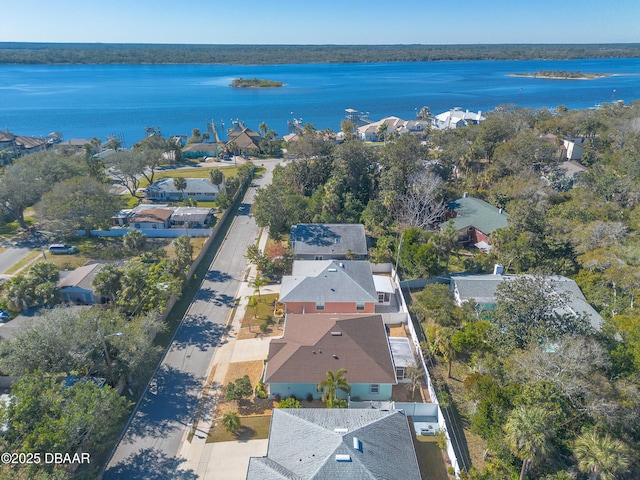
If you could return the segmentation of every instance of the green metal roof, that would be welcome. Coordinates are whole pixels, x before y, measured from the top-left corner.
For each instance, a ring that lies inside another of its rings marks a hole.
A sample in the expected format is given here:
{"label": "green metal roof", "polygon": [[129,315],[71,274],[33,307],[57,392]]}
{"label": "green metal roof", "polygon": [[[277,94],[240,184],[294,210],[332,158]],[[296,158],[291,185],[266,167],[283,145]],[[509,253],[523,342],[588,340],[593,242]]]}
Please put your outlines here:
{"label": "green metal roof", "polygon": [[[507,226],[507,214],[494,206],[482,200],[468,196],[459,198],[449,202],[448,206],[457,213],[456,217],[452,219],[454,227],[459,230],[472,226],[485,234],[489,234],[496,230]],[[444,227],[446,223],[440,225]]]}

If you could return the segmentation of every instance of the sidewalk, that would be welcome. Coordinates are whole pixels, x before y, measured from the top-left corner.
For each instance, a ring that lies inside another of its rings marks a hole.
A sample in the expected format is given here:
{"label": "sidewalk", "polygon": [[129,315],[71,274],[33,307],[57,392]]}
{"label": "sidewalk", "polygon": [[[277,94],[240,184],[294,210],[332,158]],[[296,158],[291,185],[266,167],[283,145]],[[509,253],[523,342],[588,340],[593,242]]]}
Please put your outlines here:
{"label": "sidewalk", "polygon": [[[214,410],[208,407],[202,414],[197,424],[192,427],[194,434],[190,443],[188,439],[189,431],[185,432],[179,454],[185,461],[179,469],[194,471],[200,480],[245,480],[249,457],[266,455],[269,439],[245,441],[206,443],[207,434],[214,420]],[[209,368],[209,374],[204,395],[217,399],[221,393],[230,363],[264,359],[268,356],[269,338],[260,338],[245,340],[236,340],[247,306],[249,297],[255,293],[249,282],[258,275],[255,265],[250,265],[246,277],[240,285],[236,294],[238,301],[237,308],[230,315],[227,323],[230,327],[225,344],[218,348]],[[268,236],[268,230],[263,228],[258,243],[259,249],[264,250]],[[262,290],[269,290],[269,293],[279,292],[279,286],[270,285]],[[207,391],[212,384],[212,389]]]}

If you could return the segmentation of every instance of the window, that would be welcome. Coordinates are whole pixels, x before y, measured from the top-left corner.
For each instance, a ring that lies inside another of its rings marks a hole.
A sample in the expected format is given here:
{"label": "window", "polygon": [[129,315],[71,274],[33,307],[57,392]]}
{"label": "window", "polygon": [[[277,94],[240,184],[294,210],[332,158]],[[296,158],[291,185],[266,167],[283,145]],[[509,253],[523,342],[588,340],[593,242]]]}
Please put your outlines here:
{"label": "window", "polygon": [[389,303],[390,301],[390,293],[386,292],[378,292],[378,303]]}
{"label": "window", "polygon": [[396,376],[398,380],[402,380],[405,379],[405,367],[396,367]]}
{"label": "window", "polygon": [[319,255],[318,255],[313,259],[318,260],[323,260],[323,256]]}
{"label": "window", "polygon": [[322,303],[316,303],[316,310],[324,310],[325,307],[324,302],[320,302]]}
{"label": "window", "polygon": [[363,311],[365,308],[365,303],[363,302],[357,302],[356,305],[356,310],[361,311]]}
{"label": "window", "polygon": [[379,384],[371,384],[370,387],[370,393],[374,394],[378,394],[379,392]]}

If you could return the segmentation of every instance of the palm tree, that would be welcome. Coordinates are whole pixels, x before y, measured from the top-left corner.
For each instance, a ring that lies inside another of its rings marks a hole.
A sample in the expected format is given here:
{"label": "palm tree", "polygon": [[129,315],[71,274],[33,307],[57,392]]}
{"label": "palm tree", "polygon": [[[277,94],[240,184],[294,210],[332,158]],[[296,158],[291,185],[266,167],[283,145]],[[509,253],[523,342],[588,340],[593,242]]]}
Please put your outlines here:
{"label": "palm tree", "polygon": [[509,416],[504,427],[506,443],[513,454],[523,461],[520,477],[520,480],[524,480],[528,469],[533,460],[539,456],[545,456],[549,451],[549,445],[548,440],[551,432],[549,425],[550,421],[549,413],[541,407],[521,405],[513,410]]}
{"label": "palm tree", "polygon": [[241,425],[240,418],[237,412],[228,412],[223,415],[222,420],[222,424],[229,433],[235,434],[239,429]]}
{"label": "palm tree", "polygon": [[259,132],[261,132],[263,136],[264,137],[269,130],[269,127],[266,122],[264,122],[264,121],[260,123],[258,127]]}
{"label": "palm tree", "polygon": [[185,178],[181,177],[175,177],[173,180],[174,186],[177,190],[181,192],[182,196],[183,201],[184,199],[184,191],[186,190],[187,186],[187,182]]}
{"label": "palm tree", "polygon": [[436,352],[440,354],[447,363],[448,369],[448,378],[451,378],[452,363],[456,356],[456,351],[452,340],[455,330],[447,327],[438,327],[435,331],[433,342],[433,345]]}
{"label": "palm tree", "polygon": [[265,286],[269,283],[269,278],[264,276],[258,276],[249,282],[249,286],[250,286],[255,289],[254,290],[254,294],[257,293],[258,295],[258,301],[262,300],[261,299],[261,295],[260,288]]}
{"label": "palm tree", "polygon": [[578,467],[580,471],[589,474],[590,480],[611,480],[615,479],[617,474],[626,470],[630,465],[630,461],[627,453],[627,449],[623,442],[613,438],[606,434],[602,437],[593,431],[581,435],[576,441],[574,445],[574,453],[578,461]]}
{"label": "palm tree", "polygon": [[328,408],[333,408],[333,403],[337,398],[337,394],[339,390],[349,393],[350,391],[350,385],[344,376],[347,372],[346,369],[339,369],[336,373],[329,371],[326,372],[327,377],[318,384],[318,389],[323,389],[322,399],[326,404]]}
{"label": "palm tree", "polygon": [[379,140],[382,139],[386,145],[386,134],[388,129],[388,125],[386,123],[382,123],[379,127],[377,131],[377,135]]}

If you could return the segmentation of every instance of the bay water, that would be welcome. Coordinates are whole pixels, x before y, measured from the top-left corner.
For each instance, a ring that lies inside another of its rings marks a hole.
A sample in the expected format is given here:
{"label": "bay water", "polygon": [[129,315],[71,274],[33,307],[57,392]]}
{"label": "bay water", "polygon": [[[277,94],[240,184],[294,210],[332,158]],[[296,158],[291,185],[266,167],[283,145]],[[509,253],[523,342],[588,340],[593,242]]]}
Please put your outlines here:
{"label": "bay water", "polygon": [[[429,106],[434,115],[455,107],[486,112],[506,103],[535,108],[565,105],[571,109],[582,109],[617,100],[628,102],[640,99],[640,59],[594,59],[559,61],[490,61],[239,66],[235,65],[0,65],[0,128],[16,134],[42,137],[54,131],[63,133],[65,139],[118,136],[129,146],[143,138],[147,126],[160,128],[164,136],[179,134],[190,135],[194,127],[206,132],[208,121],[214,120],[223,132],[237,119],[256,131],[263,121],[281,135],[287,134],[287,122],[295,117],[320,129],[328,128],[338,132],[347,107],[368,113],[373,121],[389,115],[411,120],[422,106]],[[606,73],[612,76],[590,80],[559,80],[513,77],[514,73],[535,72],[540,70]],[[267,79],[285,82],[285,87],[240,89],[230,87],[231,80],[238,77]]]}

